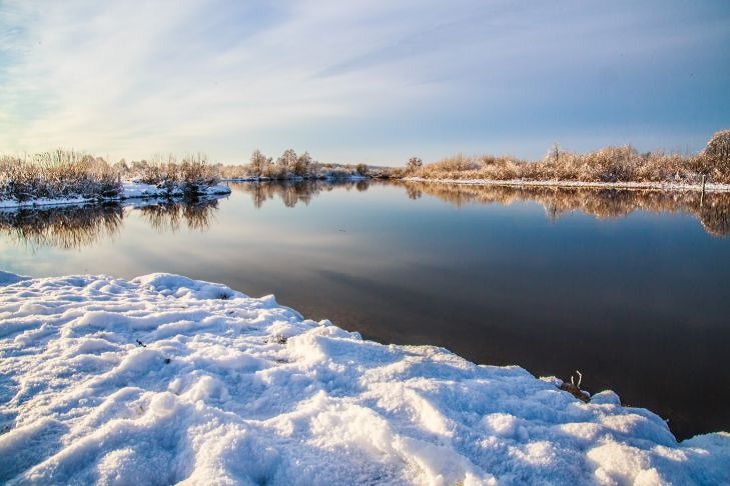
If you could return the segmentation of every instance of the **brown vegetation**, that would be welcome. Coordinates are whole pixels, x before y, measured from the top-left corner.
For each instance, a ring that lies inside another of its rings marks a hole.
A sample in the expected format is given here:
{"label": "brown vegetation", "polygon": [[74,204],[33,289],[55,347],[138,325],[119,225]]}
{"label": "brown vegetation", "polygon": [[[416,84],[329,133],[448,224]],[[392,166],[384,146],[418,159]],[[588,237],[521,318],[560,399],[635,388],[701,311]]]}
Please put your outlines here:
{"label": "brown vegetation", "polygon": [[552,148],[543,160],[530,162],[507,156],[467,156],[460,154],[421,167],[409,160],[404,175],[429,179],[473,179],[502,181],[513,180],[536,181],[562,181],[614,183],[619,182],[701,184],[704,175],[707,182],[730,184],[730,129],[715,134],[705,149],[699,154],[687,156],[676,153],[652,152],[641,153],[631,146],[609,147],[583,154],[561,150],[557,145]]}
{"label": "brown vegetation", "polygon": [[384,168],[371,168],[364,164],[340,164],[316,162],[307,151],[298,155],[293,149],[288,149],[275,161],[257,149],[252,153],[249,164],[237,165],[217,165],[218,170],[224,179],[234,180],[238,179],[243,180],[282,180],[305,179],[343,179],[355,177],[379,177],[384,172]]}
{"label": "brown vegetation", "polygon": [[220,179],[216,169],[208,163],[204,155],[185,156],[179,163],[174,157],[155,157],[149,162],[145,160],[132,162],[130,166],[123,160],[111,165],[102,158],[79,152],[63,150],[58,150],[29,156],[0,156],[0,200],[11,200],[21,202],[40,198],[57,199],[77,198],[92,199],[111,199],[121,196],[123,179],[135,180],[167,189],[169,193],[180,192],[187,194],[195,194],[218,183]]}
{"label": "brown vegetation", "polygon": [[177,189],[186,194],[196,194],[220,182],[219,171],[208,163],[206,156],[199,154],[186,156],[178,163],[173,156],[167,156],[166,160],[159,156],[154,157],[151,162],[144,161],[132,163],[132,168],[126,171],[126,175],[147,184],[151,184],[165,189],[171,193]]}
{"label": "brown vegetation", "polygon": [[81,197],[87,198],[100,197],[115,197],[122,191],[120,172],[109,165],[102,159],[78,152],[58,150],[39,154],[30,157],[0,156],[0,200],[12,199],[18,201],[24,201],[36,198],[47,198],[51,199]]}

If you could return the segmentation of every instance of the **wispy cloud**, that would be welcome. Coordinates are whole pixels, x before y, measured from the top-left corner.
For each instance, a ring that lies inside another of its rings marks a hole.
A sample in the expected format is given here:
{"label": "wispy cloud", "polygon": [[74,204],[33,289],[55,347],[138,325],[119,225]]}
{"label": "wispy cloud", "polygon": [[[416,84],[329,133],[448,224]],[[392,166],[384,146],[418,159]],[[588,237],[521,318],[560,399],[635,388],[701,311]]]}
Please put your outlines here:
{"label": "wispy cloud", "polygon": [[730,100],[723,95],[730,80],[730,57],[725,46],[730,43],[730,9],[720,2],[694,7],[684,3],[650,2],[637,7],[630,3],[541,2],[469,1],[325,2],[321,1],[249,2],[189,0],[162,2],[0,2],[0,150],[33,151],[61,146],[81,148],[114,157],[142,157],[158,151],[204,151],[221,160],[242,161],[255,146],[275,153],[290,145],[314,151],[319,157],[398,162],[409,152],[438,155],[457,150],[494,150],[532,156],[556,138],[573,145],[612,142],[629,135],[632,142],[697,146],[718,124],[730,125]]}

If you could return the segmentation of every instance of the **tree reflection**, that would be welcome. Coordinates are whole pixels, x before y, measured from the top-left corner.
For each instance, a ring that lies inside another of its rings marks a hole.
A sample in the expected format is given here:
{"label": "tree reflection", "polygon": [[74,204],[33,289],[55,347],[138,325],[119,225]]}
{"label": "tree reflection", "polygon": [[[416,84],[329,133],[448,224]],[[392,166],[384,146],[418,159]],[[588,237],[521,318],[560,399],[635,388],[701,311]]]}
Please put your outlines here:
{"label": "tree reflection", "polygon": [[147,221],[153,229],[159,232],[176,232],[185,227],[190,230],[204,231],[208,229],[214,212],[218,207],[218,203],[216,199],[200,199],[198,200],[174,201],[166,201],[158,204],[150,205],[139,208],[142,215]]}
{"label": "tree reflection", "polygon": [[32,246],[50,246],[66,249],[77,249],[91,245],[104,238],[110,238],[117,234],[121,228],[124,215],[123,208],[117,204],[110,205],[70,206],[41,209],[20,209],[16,211],[0,211],[0,231],[16,239]]}
{"label": "tree reflection", "polygon": [[658,213],[667,212],[671,213],[684,212],[692,215],[699,220],[708,233],[717,236],[730,236],[730,193],[702,193],[695,191],[674,192],[649,190],[540,187],[450,184],[422,182],[398,182],[404,188],[410,198],[420,197],[421,192],[458,206],[474,203],[483,204],[497,203],[507,205],[520,201],[535,201],[543,206],[549,218],[555,222],[562,214],[578,211],[603,219],[623,217],[637,210]]}
{"label": "tree reflection", "polygon": [[280,199],[286,207],[292,208],[301,203],[308,206],[312,198],[323,192],[329,192],[336,188],[343,188],[348,191],[354,189],[361,192],[367,191],[370,185],[370,179],[353,181],[338,181],[316,180],[261,182],[239,183],[231,183],[230,188],[234,191],[250,194],[255,208],[260,209],[267,200]]}
{"label": "tree reflection", "polygon": [[130,211],[139,211],[143,217],[158,232],[177,231],[184,226],[190,230],[204,231],[209,227],[211,219],[218,206],[215,199],[155,202],[147,201],[134,208],[118,204],[90,205],[81,206],[73,205],[57,207],[35,208],[23,208],[16,210],[0,211],[0,231],[18,241],[33,247],[47,246],[65,249],[82,249],[103,240],[115,237],[121,230],[125,216]]}

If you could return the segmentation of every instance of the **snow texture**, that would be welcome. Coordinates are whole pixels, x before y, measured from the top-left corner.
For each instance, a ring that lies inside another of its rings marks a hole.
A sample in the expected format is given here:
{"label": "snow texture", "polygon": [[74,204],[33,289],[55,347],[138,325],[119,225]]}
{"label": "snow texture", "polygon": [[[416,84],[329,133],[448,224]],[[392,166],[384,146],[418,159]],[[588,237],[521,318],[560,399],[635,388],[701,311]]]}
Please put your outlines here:
{"label": "snow texture", "polygon": [[352,484],[726,484],[730,482],[730,433],[714,433],[677,443],[663,419],[644,409],[622,407],[614,392],[601,392],[587,404],[558,389],[555,378],[537,379],[520,367],[479,366],[437,347],[381,345],[325,322],[305,320],[295,311],[277,304],[273,296],[250,298],[221,285],[168,274],[153,274],[127,281],[99,275],[24,280],[2,272],[0,291],[0,483],[15,484]]}

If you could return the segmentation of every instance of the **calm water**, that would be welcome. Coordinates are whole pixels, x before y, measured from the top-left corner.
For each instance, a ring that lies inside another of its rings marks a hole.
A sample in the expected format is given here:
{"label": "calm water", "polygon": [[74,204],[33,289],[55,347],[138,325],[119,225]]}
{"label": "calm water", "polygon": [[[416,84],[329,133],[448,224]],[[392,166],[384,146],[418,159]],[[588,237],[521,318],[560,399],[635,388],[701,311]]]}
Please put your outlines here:
{"label": "calm water", "polygon": [[170,272],[222,283],[256,297],[274,292],[278,301],[314,319],[329,318],[338,325],[384,343],[430,344],[443,346],[475,362],[494,365],[517,364],[537,375],[568,377],[578,368],[584,375],[583,386],[593,392],[610,387],[620,394],[626,404],[650,408],[666,419],[677,436],[730,428],[730,370],[726,354],[730,346],[730,238],[730,201],[726,195],[677,195],[608,191],[523,190],[440,185],[365,183],[337,185],[315,184],[275,185],[233,184],[230,197],[206,203],[154,205],[140,208],[111,206],[0,214],[0,268],[17,273],[44,276],[78,273],[104,273],[127,278],[153,272]]}

